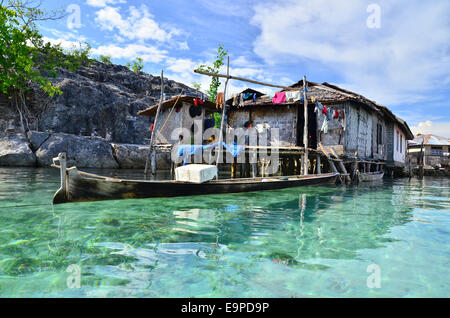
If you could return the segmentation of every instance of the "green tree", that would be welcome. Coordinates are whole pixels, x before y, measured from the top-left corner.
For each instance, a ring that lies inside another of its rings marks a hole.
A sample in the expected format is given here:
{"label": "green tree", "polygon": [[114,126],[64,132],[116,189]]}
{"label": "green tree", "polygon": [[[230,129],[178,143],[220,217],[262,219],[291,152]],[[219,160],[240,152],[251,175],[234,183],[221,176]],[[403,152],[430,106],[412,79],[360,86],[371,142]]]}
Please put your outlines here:
{"label": "green tree", "polygon": [[[224,64],[224,59],[226,55],[227,57],[228,51],[223,49],[223,45],[219,44],[216,60],[213,62],[212,66],[204,65],[200,65],[198,69],[204,71],[216,74],[218,74],[220,69]],[[220,81],[218,77],[212,77],[210,85],[209,90],[207,90],[208,97],[211,102],[215,102],[217,98],[218,89],[221,85]],[[221,114],[217,112],[214,113],[215,125],[216,129],[220,127],[221,119]]]}
{"label": "green tree", "polygon": [[137,74],[138,73],[142,70],[144,66],[143,63],[143,59],[139,57],[135,57],[137,58],[131,63],[128,62],[126,65],[130,70]]}
{"label": "green tree", "polygon": [[112,64],[111,60],[111,56],[100,55],[99,57],[100,61],[106,64]]}
{"label": "green tree", "polygon": [[192,85],[195,90],[199,92],[200,92],[201,88],[201,84],[196,82],[192,82]]}
{"label": "green tree", "polygon": [[25,94],[29,89],[31,83],[35,83],[50,96],[62,94],[61,90],[53,85],[49,77],[57,77],[56,69],[60,67],[73,70],[89,60],[90,46],[77,48],[65,53],[59,44],[54,46],[49,43],[45,43],[36,26],[36,21],[61,18],[57,12],[48,13],[39,8],[40,1],[36,4],[33,0],[22,1],[16,0],[0,1],[0,91],[12,98],[12,104],[17,110],[20,116],[23,131],[28,126],[28,117],[32,115],[27,106]]}

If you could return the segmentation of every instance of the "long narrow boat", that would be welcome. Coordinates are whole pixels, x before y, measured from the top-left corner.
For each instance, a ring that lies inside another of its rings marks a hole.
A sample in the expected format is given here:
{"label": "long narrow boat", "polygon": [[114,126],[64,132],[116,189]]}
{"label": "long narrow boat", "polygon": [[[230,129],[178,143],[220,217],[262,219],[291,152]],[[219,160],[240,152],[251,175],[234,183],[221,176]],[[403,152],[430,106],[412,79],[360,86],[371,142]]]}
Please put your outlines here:
{"label": "long narrow boat", "polygon": [[380,180],[383,178],[384,174],[384,172],[383,171],[379,171],[377,172],[360,173],[359,172],[358,177],[359,182],[370,182]]}
{"label": "long narrow boat", "polygon": [[61,187],[55,194],[53,200],[53,204],[60,204],[70,202],[76,202],[141,198],[186,196],[197,195],[246,192],[281,189],[286,188],[329,183],[335,182],[339,173],[333,173],[316,175],[277,177],[267,177],[214,180],[203,183],[197,183],[169,180],[156,181],[142,180],[130,180],[111,178],[83,172],[74,167],[66,169],[65,164],[65,158],[60,155],[60,166],[54,165],[52,166],[61,169]]}

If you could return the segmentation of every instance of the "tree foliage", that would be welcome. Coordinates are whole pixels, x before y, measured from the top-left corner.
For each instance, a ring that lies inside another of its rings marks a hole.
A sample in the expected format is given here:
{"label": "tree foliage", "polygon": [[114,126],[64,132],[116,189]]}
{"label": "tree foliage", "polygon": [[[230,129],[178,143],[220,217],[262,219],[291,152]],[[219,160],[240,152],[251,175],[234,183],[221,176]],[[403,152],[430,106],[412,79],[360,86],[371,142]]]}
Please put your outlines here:
{"label": "tree foliage", "polygon": [[108,64],[112,64],[111,60],[111,56],[100,55],[99,58],[102,63]]}
{"label": "tree foliage", "polygon": [[132,71],[137,74],[138,73],[142,70],[144,66],[143,63],[143,59],[139,57],[136,57],[136,59],[130,63],[129,61],[126,66]]}
{"label": "tree foliage", "polygon": [[60,45],[53,45],[45,42],[36,25],[37,21],[62,18],[57,12],[48,13],[39,8],[40,3],[32,0],[23,1],[15,0],[0,0],[0,91],[12,98],[22,120],[22,128],[24,128],[22,115],[29,113],[26,104],[25,93],[29,88],[31,83],[38,84],[42,90],[51,96],[62,94],[61,90],[52,83],[49,77],[56,77],[56,71],[58,67],[64,68],[73,71],[83,64],[89,63],[90,46],[86,43],[85,47],[74,48],[65,52]]}
{"label": "tree foliage", "polygon": [[[218,74],[220,69],[224,64],[224,59],[228,52],[228,51],[224,49],[222,45],[219,45],[217,54],[216,59],[211,66],[204,65],[200,65],[198,69],[204,71],[216,74]],[[212,77],[210,85],[209,90],[207,90],[208,97],[211,102],[215,102],[217,98],[218,90],[221,84],[218,77]],[[219,128],[221,124],[221,115],[217,112],[213,114],[215,122],[215,128]]]}
{"label": "tree foliage", "polygon": [[[219,45],[217,54],[216,59],[213,63],[212,66],[206,65],[200,65],[198,69],[204,71],[216,74],[218,74],[220,69],[224,64],[224,58],[228,53],[228,51],[224,49],[222,45]],[[208,97],[211,102],[215,102],[217,98],[218,88],[219,88],[221,84],[218,77],[212,77],[209,90],[207,90]]]}

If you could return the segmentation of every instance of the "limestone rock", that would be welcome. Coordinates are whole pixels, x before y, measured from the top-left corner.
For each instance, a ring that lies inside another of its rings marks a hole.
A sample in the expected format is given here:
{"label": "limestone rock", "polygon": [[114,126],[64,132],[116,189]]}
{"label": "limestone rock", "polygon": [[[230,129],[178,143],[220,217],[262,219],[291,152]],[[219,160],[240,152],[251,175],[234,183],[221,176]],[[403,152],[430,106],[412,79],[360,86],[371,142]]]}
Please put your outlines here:
{"label": "limestone rock", "polygon": [[50,137],[50,133],[45,132],[29,131],[27,134],[30,145],[33,151],[34,151],[38,150],[43,143]]}
{"label": "limestone rock", "polygon": [[[116,144],[114,143],[110,145],[113,147],[115,157],[117,161],[122,169],[145,169],[145,165],[148,154],[149,148],[147,145],[125,144]],[[158,153],[156,159],[158,169],[170,169],[170,154]]]}
{"label": "limestone rock", "polygon": [[103,139],[98,137],[85,137],[68,134],[58,133],[54,133],[44,142],[36,152],[37,161],[39,166],[48,166],[52,163],[52,159],[58,156],[60,152],[67,152],[67,163],[68,167],[75,166],[82,168],[119,168],[119,165],[114,158],[111,145]]}
{"label": "limestone rock", "polygon": [[0,166],[18,166],[31,167],[36,165],[36,156],[32,151],[29,146],[28,141],[23,133],[17,132],[7,132],[4,137],[0,139]]}

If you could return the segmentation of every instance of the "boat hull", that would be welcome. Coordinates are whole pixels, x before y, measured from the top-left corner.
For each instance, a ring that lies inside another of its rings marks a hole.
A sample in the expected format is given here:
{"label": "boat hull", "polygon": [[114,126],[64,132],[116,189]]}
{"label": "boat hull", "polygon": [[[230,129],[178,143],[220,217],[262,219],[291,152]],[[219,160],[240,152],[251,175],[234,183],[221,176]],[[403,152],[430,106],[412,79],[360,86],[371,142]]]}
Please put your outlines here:
{"label": "boat hull", "polygon": [[98,178],[85,176],[75,168],[71,168],[66,170],[66,185],[65,190],[61,189],[55,194],[53,204],[59,204],[69,202],[76,202],[141,198],[166,197],[187,196],[213,194],[235,193],[256,191],[273,190],[294,187],[330,183],[334,183],[339,174],[335,173],[318,175],[302,176],[261,178],[237,179],[232,179],[212,181],[204,183],[193,183],[167,180],[159,181],[133,180],[126,180],[109,178],[98,176]]}

